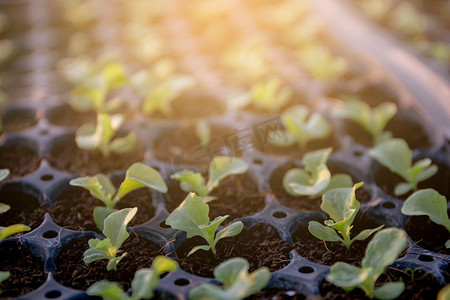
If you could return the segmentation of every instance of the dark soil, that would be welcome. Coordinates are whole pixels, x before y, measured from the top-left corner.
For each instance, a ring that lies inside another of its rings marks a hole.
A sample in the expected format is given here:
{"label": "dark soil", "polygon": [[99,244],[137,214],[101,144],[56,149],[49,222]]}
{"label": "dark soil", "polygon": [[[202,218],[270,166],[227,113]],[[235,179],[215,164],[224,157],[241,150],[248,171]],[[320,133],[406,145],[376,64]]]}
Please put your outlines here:
{"label": "dark soil", "polygon": [[117,154],[111,153],[110,157],[105,158],[99,150],[89,151],[79,149],[73,140],[66,140],[66,141],[56,145],[52,150],[48,158],[48,160],[54,168],[82,176],[89,175],[94,175],[100,173],[109,173],[114,171],[125,170],[135,162],[139,162],[143,160],[143,154],[144,150],[139,145],[129,152],[122,154]]}
{"label": "dark soil", "polygon": [[294,291],[286,291],[269,288],[258,292],[251,296],[244,299],[250,300],[254,300],[258,299],[263,300],[289,300],[287,299],[294,300],[303,300],[307,298],[305,296]]}
{"label": "dark soil", "polygon": [[[411,270],[407,271],[388,268],[386,272],[381,276],[378,279],[376,283],[376,287],[379,287],[388,282],[403,280],[405,283],[405,289],[398,299],[422,299],[426,300],[431,299],[436,299],[438,291],[442,288],[432,275],[420,270],[415,270],[412,278],[411,274]],[[320,287],[321,294],[323,295],[323,299],[331,300],[358,299],[371,299],[366,297],[363,291],[359,289],[356,289],[350,292],[346,292],[340,288],[324,280]]]}
{"label": "dark soil", "polygon": [[56,266],[55,279],[64,286],[80,290],[85,290],[91,285],[96,282],[104,279],[117,282],[126,290],[130,287],[134,274],[138,269],[150,267],[154,258],[159,255],[164,255],[163,245],[157,245],[150,241],[131,233],[129,238],[125,241],[121,249],[129,254],[121,260],[117,267],[117,271],[106,271],[107,260],[96,261],[90,264],[85,264],[82,259],[84,251],[88,249],[88,242],[89,238],[78,240],[74,240],[61,247],[61,251],[56,261]]}
{"label": "dark soil", "polygon": [[[432,163],[438,166],[438,171],[435,175],[428,179],[418,184],[418,189],[431,188],[435,189],[437,191],[442,195],[446,196],[447,199],[450,199],[450,168],[443,164],[436,162]],[[397,198],[404,200],[408,198],[413,192],[413,190],[403,195],[397,196],[394,195],[395,186],[400,183],[405,182],[403,178],[384,167],[381,167],[375,174],[374,178],[376,183],[385,193]]]}
{"label": "dark soil", "polygon": [[446,249],[445,244],[448,239],[450,239],[450,234],[448,230],[443,226],[437,224],[430,220],[429,216],[411,216],[406,219],[404,226],[406,231],[411,239],[415,242],[420,246],[426,249],[443,254],[450,255],[450,249]]}
{"label": "dark soil", "polygon": [[[260,211],[265,207],[264,194],[258,191],[258,187],[249,174],[240,174],[238,175],[233,175],[223,180],[217,188],[210,194],[217,197],[217,199],[209,203],[211,220],[219,216],[229,215],[229,218],[225,222],[238,218],[252,215]],[[184,200],[188,193],[181,190],[179,181],[177,181],[169,185],[169,190],[165,197],[166,207],[170,213]]]}
{"label": "dark soil", "polygon": [[8,271],[12,274],[8,279],[1,284],[0,288],[2,292],[1,297],[17,297],[30,292],[40,287],[45,281],[47,277],[44,271],[43,262],[40,258],[33,256],[27,249],[27,247],[19,242],[7,242],[2,244],[0,266],[0,271]]}
{"label": "dark soil", "polygon": [[[229,128],[223,128],[211,127],[211,142],[206,146],[202,148],[200,140],[196,135],[194,127],[182,127],[182,128],[166,132],[159,137],[153,144],[152,150],[155,157],[160,160],[170,163],[175,166],[182,164],[195,166],[203,169],[207,169],[213,157],[220,154],[228,154],[224,149],[229,138],[229,136],[233,135],[233,130]],[[235,153],[232,154],[235,156],[240,156]]]}
{"label": "dark soil", "polygon": [[0,215],[0,222],[1,226],[7,226],[15,224],[25,224],[33,229],[38,227],[42,223],[44,219],[44,215],[46,211],[46,205],[41,208],[39,202],[33,195],[25,193],[23,191],[5,190],[0,193],[0,202],[10,205],[10,210]]}
{"label": "dark soil", "polygon": [[250,265],[249,271],[252,272],[263,266],[267,267],[272,272],[282,269],[290,262],[289,253],[292,249],[291,245],[280,239],[278,233],[271,225],[263,223],[257,223],[251,226],[246,226],[241,233],[237,236],[220,240],[216,246],[217,252],[216,258],[211,251],[207,252],[200,250],[187,257],[187,255],[192,248],[198,245],[202,245],[206,243],[202,238],[198,237],[192,238],[181,244],[177,251],[180,267],[186,271],[193,274],[205,277],[213,277],[213,270],[221,263],[233,257],[242,257],[248,260]]}
{"label": "dark soil", "polygon": [[[292,163],[287,163],[274,170],[269,180],[271,189],[277,199],[281,204],[293,209],[301,211],[307,210],[312,211],[321,211],[320,206],[322,203],[322,197],[319,197],[312,199],[306,196],[298,197],[293,196],[287,193],[282,183],[283,182],[283,178],[288,171],[293,168],[299,168],[299,165]],[[363,187],[355,191],[357,200],[361,203],[365,203],[371,201],[371,194]],[[341,170],[330,165],[329,164],[329,168],[332,174],[341,173],[347,173],[343,170]],[[352,178],[354,183],[359,181],[354,178]]]}
{"label": "dark soil", "polygon": [[9,112],[3,115],[1,120],[3,129],[6,132],[16,131],[28,128],[36,124],[37,123],[36,114],[34,110],[22,109],[16,109]]}
{"label": "dark soil", "polygon": [[88,112],[82,113],[74,110],[68,105],[63,105],[65,106],[60,106],[53,109],[46,113],[47,118],[49,122],[55,125],[71,127],[78,127],[84,124],[91,123],[96,123],[96,116],[94,112]]}
{"label": "dark soil", "polygon": [[[81,188],[72,188],[64,192],[56,199],[54,204],[50,211],[54,222],[63,227],[74,230],[91,231],[96,231],[98,230],[94,222],[93,215],[93,209],[97,206],[105,206],[102,202],[92,197],[88,191]],[[142,224],[150,220],[154,215],[154,208],[152,202],[152,196],[150,190],[143,188],[134,191],[127,195],[117,204],[116,208],[118,209],[134,207],[138,207],[138,211],[136,215],[131,221],[129,226],[134,226]]]}
{"label": "dark soil", "polygon": [[24,145],[10,145],[0,148],[0,168],[4,169],[5,168],[9,169],[11,173],[8,177],[8,179],[15,177],[20,177],[28,174],[32,172],[38,168],[40,164],[40,159],[34,150]]}

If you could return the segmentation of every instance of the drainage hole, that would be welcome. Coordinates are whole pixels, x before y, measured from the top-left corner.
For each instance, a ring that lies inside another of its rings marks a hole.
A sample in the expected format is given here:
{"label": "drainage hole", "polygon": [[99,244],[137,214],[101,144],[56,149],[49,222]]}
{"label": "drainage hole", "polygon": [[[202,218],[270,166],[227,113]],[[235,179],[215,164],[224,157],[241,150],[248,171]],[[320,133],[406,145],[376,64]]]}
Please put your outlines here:
{"label": "drainage hole", "polygon": [[45,232],[42,234],[42,238],[43,237],[47,239],[54,238],[58,236],[58,233],[57,232],[53,230],[50,230]]}
{"label": "drainage hole", "polygon": [[420,261],[427,262],[431,262],[435,260],[433,256],[427,255],[422,255],[424,254],[420,255],[419,254],[418,258]]}
{"label": "drainage hole", "polygon": [[52,290],[54,291],[50,291],[45,294],[45,297],[48,298],[52,299],[57,298],[59,298],[62,294],[61,292],[57,290]]}
{"label": "drainage hole", "polygon": [[280,211],[278,212],[273,213],[273,215],[272,216],[279,219],[285,218],[287,215],[285,212]]}
{"label": "drainage hole", "polygon": [[298,270],[298,272],[305,274],[309,274],[315,272],[314,268],[313,268],[309,266],[302,266],[304,267],[300,267]]}
{"label": "drainage hole", "polygon": [[39,178],[43,181],[49,181],[53,179],[55,177],[52,175],[47,174],[42,176]]}
{"label": "drainage hole", "polygon": [[255,159],[254,158],[253,163],[259,165],[263,164],[263,161],[260,159]]}
{"label": "drainage hole", "polygon": [[43,129],[39,131],[40,136],[41,135],[45,135],[49,133],[50,132],[46,129]]}
{"label": "drainage hole", "polygon": [[180,286],[185,286],[189,284],[191,282],[187,279],[183,278],[180,278],[174,281],[175,285]]}
{"label": "drainage hole", "polygon": [[162,228],[170,228],[170,226],[166,224],[165,225],[165,221],[163,221],[159,223],[159,226]]}
{"label": "drainage hole", "polygon": [[382,207],[386,208],[391,209],[395,208],[396,206],[394,203],[387,201],[383,203],[382,206]]}
{"label": "drainage hole", "polygon": [[363,152],[357,150],[353,152],[353,155],[357,157],[361,157],[363,154]]}

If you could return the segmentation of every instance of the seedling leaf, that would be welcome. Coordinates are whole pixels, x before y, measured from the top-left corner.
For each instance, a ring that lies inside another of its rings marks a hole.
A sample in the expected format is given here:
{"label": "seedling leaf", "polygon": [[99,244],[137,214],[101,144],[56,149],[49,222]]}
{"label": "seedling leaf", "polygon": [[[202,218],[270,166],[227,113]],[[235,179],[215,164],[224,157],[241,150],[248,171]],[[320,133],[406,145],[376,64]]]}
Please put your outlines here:
{"label": "seedling leaf", "polygon": [[27,231],[31,230],[32,229],[28,226],[21,224],[16,224],[5,227],[0,227],[0,241],[12,235],[20,232]]}
{"label": "seedling leaf", "polygon": [[227,156],[217,156],[210,162],[209,173],[209,177],[207,185],[209,190],[212,190],[218,186],[220,181],[231,175],[237,174],[241,174],[246,172],[248,168],[246,162],[241,159],[233,157]]}
{"label": "seedling leaf", "polygon": [[398,282],[389,282],[385,284],[379,288],[374,289],[374,297],[378,299],[384,299],[386,300],[395,299],[400,296],[404,289],[405,289],[405,285],[404,282],[400,281]]}

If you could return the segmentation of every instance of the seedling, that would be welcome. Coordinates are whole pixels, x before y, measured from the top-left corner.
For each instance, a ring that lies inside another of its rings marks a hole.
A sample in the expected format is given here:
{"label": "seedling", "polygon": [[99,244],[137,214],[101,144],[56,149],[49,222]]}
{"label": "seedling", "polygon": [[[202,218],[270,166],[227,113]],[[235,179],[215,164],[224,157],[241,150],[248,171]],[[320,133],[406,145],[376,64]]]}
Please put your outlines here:
{"label": "seedling", "polygon": [[390,139],[392,136],[391,132],[383,131],[388,122],[393,118],[397,111],[397,106],[393,103],[387,102],[383,103],[372,109],[367,103],[354,99],[348,99],[343,106],[335,108],[333,112],[336,117],[338,117],[351,120],[357,123],[367,131],[372,137],[375,145],[383,141]]}
{"label": "seedling", "polygon": [[178,264],[171,258],[163,256],[158,256],[153,260],[151,268],[140,269],[136,272],[133,280],[131,286],[132,291],[131,296],[121,288],[119,284],[105,280],[100,281],[95,283],[86,290],[87,294],[91,296],[99,296],[106,300],[108,299],[121,300],[129,300],[152,299],[154,296],[154,291],[159,282],[162,273],[174,271],[178,269]]}
{"label": "seedling", "polygon": [[211,128],[206,119],[199,119],[196,123],[195,129],[195,133],[196,135],[199,139],[202,147],[206,147],[211,141]]}
{"label": "seedling", "polygon": [[398,183],[394,190],[394,195],[399,196],[405,194],[412,190],[417,190],[417,184],[431,177],[437,173],[438,169],[437,165],[431,165],[432,161],[428,158],[422,159],[413,164],[413,154],[407,143],[401,139],[390,139],[379,144],[370,150],[370,154],[382,165],[387,168],[392,172],[397,174],[403,178],[407,183]]}
{"label": "seedling", "polygon": [[300,49],[299,54],[299,59],[302,64],[306,69],[314,78],[327,80],[332,79],[336,79],[344,75],[348,71],[349,67],[348,62],[342,57],[333,55],[328,48],[320,44],[316,43],[311,43],[306,46]]}
{"label": "seedling", "polygon": [[190,193],[180,205],[168,217],[165,223],[173,228],[173,229],[185,231],[188,238],[199,236],[207,241],[208,245],[202,245],[194,247],[188,254],[188,256],[199,250],[209,251],[210,249],[216,256],[216,244],[221,239],[235,236],[241,232],[244,226],[241,221],[234,222],[216,233],[218,227],[228,216],[228,215],[216,217],[211,223],[209,217],[209,208],[208,204],[204,203],[203,199],[194,193]]}
{"label": "seedling", "polygon": [[209,168],[209,177],[207,182],[205,185],[205,178],[199,173],[189,170],[185,170],[177,172],[171,175],[170,178],[179,180],[181,189],[186,192],[194,192],[199,196],[203,198],[206,203],[214,200],[217,198],[209,195],[215,188],[219,186],[220,181],[231,175],[241,174],[247,171],[248,167],[247,163],[241,159],[233,157],[223,156],[216,156],[211,162]]}
{"label": "seedling", "polygon": [[394,282],[389,282],[378,288],[375,288],[375,283],[377,279],[384,271],[386,267],[394,262],[401,253],[407,247],[407,238],[404,231],[396,228],[387,228],[377,233],[367,247],[365,253],[361,268],[341,262],[336,263],[331,267],[330,272],[326,277],[326,280],[340,287],[346,291],[350,291],[356,288],[362,289],[368,297],[380,299],[395,299],[403,292],[405,285],[402,281]]}
{"label": "seedling", "polygon": [[194,300],[206,300],[210,299],[221,300],[226,300],[231,299],[240,300],[252,295],[265,287],[271,278],[270,272],[265,266],[249,274],[249,265],[248,261],[242,258],[232,258],[218,265],[214,271],[214,275],[215,279],[223,284],[223,288],[213,284],[206,283],[198,285],[191,290],[189,294],[189,299]]}
{"label": "seedling", "polygon": [[[373,229],[367,229],[360,232],[357,236],[352,239],[350,237],[350,232],[353,226],[352,224],[359,210],[360,205],[355,196],[355,190],[359,188],[363,185],[363,181],[354,185],[353,188],[337,188],[329,191],[323,195],[321,209],[331,217],[331,219],[324,222],[326,226],[323,225],[315,221],[310,221],[309,224],[308,229],[313,236],[324,241],[333,242],[341,241],[346,247],[348,251],[352,243],[357,240],[364,240],[377,231],[381,229],[384,225],[378,227]],[[342,238],[336,233],[338,232],[342,237]]]}
{"label": "seedling", "polygon": [[291,146],[297,143],[303,149],[309,141],[323,139],[329,136],[331,132],[331,127],[326,119],[320,113],[314,113],[309,116],[309,110],[306,106],[300,105],[289,107],[281,116],[281,118],[285,127],[285,131],[277,130],[270,132],[268,139],[269,142],[277,146],[284,147]]}
{"label": "seedling", "polygon": [[440,290],[437,296],[437,300],[446,300],[450,299],[450,284],[447,284],[445,287]]}
{"label": "seedling", "polygon": [[103,202],[106,207],[99,206],[95,207],[93,213],[95,223],[100,230],[103,230],[103,223],[106,217],[117,210],[114,207],[125,195],[139,188],[146,187],[156,190],[163,193],[167,192],[167,187],[164,181],[160,175],[156,170],[141,163],[136,163],[131,166],[128,169],[124,180],[117,191],[111,181],[104,174],[98,174],[94,176],[81,177],[73,179],[69,182],[73,186],[78,186],[88,190],[93,197]]}
{"label": "seedling", "polygon": [[297,168],[290,169],[285,175],[283,179],[283,185],[285,189],[290,195],[298,197],[301,196],[308,196],[311,198],[316,198],[328,191],[335,188],[352,187],[353,183],[351,178],[349,175],[340,173],[332,175],[331,174],[326,164],[328,158],[332,151],[332,148],[327,148],[307,153],[303,156],[302,163],[305,167],[303,169]]}
{"label": "seedling", "polygon": [[111,153],[122,154],[131,151],[137,142],[137,136],[133,131],[124,137],[117,138],[113,139],[114,136],[123,123],[124,120],[123,115],[119,114],[111,115],[101,113],[97,115],[97,124],[86,124],[77,129],[75,141],[79,148],[86,150],[95,150],[97,149],[101,151],[104,157],[109,157]]}
{"label": "seedling", "polygon": [[[450,233],[450,220],[447,213],[447,202],[446,198],[433,189],[424,189],[416,192],[411,195],[407,199],[404,203],[401,212],[406,215],[426,215],[435,223],[444,226]],[[450,239],[445,244],[446,248],[450,248]]]}
{"label": "seedling", "polygon": [[95,238],[88,241],[89,247],[84,253],[83,260],[87,265],[97,260],[108,259],[107,269],[108,271],[112,270],[116,270],[117,265],[127,254],[125,251],[120,257],[116,257],[122,244],[130,236],[126,230],[127,225],[135,215],[137,212],[137,207],[133,208],[126,208],[112,213],[107,217],[105,219],[102,233],[105,235],[106,239],[99,239]]}

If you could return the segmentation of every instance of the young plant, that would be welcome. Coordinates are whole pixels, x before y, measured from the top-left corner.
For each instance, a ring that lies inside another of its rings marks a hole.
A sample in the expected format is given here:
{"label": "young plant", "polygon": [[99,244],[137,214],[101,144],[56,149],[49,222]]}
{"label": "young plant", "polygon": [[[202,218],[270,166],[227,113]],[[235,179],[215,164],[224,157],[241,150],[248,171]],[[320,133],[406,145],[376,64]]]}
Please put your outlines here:
{"label": "young plant", "polygon": [[201,284],[195,287],[189,292],[189,300],[206,300],[210,299],[221,300],[226,300],[230,299],[237,300],[243,299],[250,296],[264,288],[270,280],[271,276],[270,272],[265,266],[249,274],[249,265],[248,261],[242,258],[232,258],[217,266],[214,270],[214,275],[215,279],[223,284],[223,288],[216,285],[207,283]]}
{"label": "young plant", "polygon": [[367,103],[354,99],[347,99],[343,106],[338,107],[333,110],[333,114],[337,117],[351,120],[357,123],[367,131],[372,137],[375,145],[392,137],[391,132],[383,131],[388,122],[393,118],[397,111],[397,106],[393,103],[387,102],[383,103],[372,109]]}
{"label": "young plant", "polygon": [[209,174],[207,183],[205,185],[205,178],[199,173],[189,170],[185,170],[177,172],[171,175],[170,178],[180,181],[180,186],[183,191],[188,192],[194,192],[203,199],[206,203],[216,199],[217,198],[209,195],[215,188],[219,186],[220,181],[231,175],[246,173],[248,167],[247,163],[241,159],[227,156],[216,156],[211,162],[209,168]]}
{"label": "young plant", "polygon": [[[363,181],[354,185],[353,188],[339,188],[333,189],[324,194],[322,200],[321,209],[331,217],[331,219],[324,222],[326,226],[323,225],[315,221],[310,221],[309,224],[308,229],[313,236],[324,241],[334,242],[341,241],[346,247],[348,251],[352,243],[357,240],[364,240],[377,231],[381,229],[384,225],[378,227],[373,229],[367,229],[360,232],[357,236],[352,239],[350,237],[350,232],[353,226],[352,224],[359,210],[360,205],[355,196],[355,190],[359,188],[363,185]],[[338,232],[342,237],[342,238],[337,234]]]}
{"label": "young plant", "polygon": [[349,69],[349,65],[346,59],[340,56],[336,56],[332,54],[328,48],[318,43],[309,43],[300,49],[298,57],[301,63],[305,68],[314,78],[326,80],[337,79],[344,75]]}
{"label": "young plant", "polygon": [[313,113],[308,119],[309,109],[305,106],[301,105],[297,105],[289,108],[280,116],[285,127],[285,131],[277,130],[270,132],[268,139],[269,142],[277,146],[284,147],[292,146],[296,143],[303,149],[309,141],[327,138],[331,132],[331,127],[327,120],[319,113]]}
{"label": "young plant", "polygon": [[195,129],[195,133],[196,135],[199,139],[202,147],[206,147],[211,141],[211,128],[206,119],[200,119],[196,122]]}
{"label": "young plant", "polygon": [[331,174],[326,164],[328,158],[332,151],[332,148],[327,148],[307,153],[303,156],[302,163],[305,167],[303,169],[297,168],[290,169],[283,178],[283,185],[287,193],[293,196],[308,196],[311,198],[315,198],[334,188],[352,187],[353,184],[352,179],[349,175],[341,173],[332,175]]}
{"label": "young plant", "polygon": [[228,215],[216,217],[211,223],[209,217],[209,208],[208,204],[204,203],[203,199],[194,193],[190,193],[180,205],[168,217],[165,223],[173,228],[173,229],[185,231],[188,238],[199,236],[207,241],[208,245],[202,245],[194,247],[188,254],[188,256],[199,250],[209,251],[210,249],[216,256],[216,244],[221,239],[235,236],[241,232],[244,226],[241,221],[234,222],[216,233],[218,227],[228,216]]}
{"label": "young plant", "polygon": [[94,208],[93,214],[95,223],[100,230],[103,230],[103,223],[106,217],[117,210],[114,207],[125,195],[139,188],[146,187],[157,190],[162,193],[167,192],[167,187],[164,181],[160,175],[156,170],[141,163],[136,163],[131,166],[128,169],[124,180],[117,191],[111,181],[104,174],[98,174],[94,176],[81,177],[73,179],[69,182],[73,186],[78,186],[88,190],[93,197],[101,201],[105,204],[105,207],[99,206]]}
{"label": "young plant", "polygon": [[163,256],[158,256],[153,260],[151,268],[140,269],[136,272],[133,280],[131,284],[131,288],[132,292],[130,296],[121,288],[119,284],[105,280],[100,281],[95,283],[86,290],[87,294],[91,296],[98,296],[106,300],[110,299],[119,300],[129,300],[152,299],[154,296],[154,291],[159,282],[162,273],[174,271],[178,269],[178,264],[171,258]]}
{"label": "young plant", "polygon": [[[447,213],[447,202],[446,198],[433,189],[425,189],[414,192],[411,196],[410,195],[404,203],[401,212],[406,215],[426,215],[435,223],[444,226],[450,233],[450,219]],[[445,244],[446,248],[450,248],[450,239]]]}
{"label": "young plant", "polygon": [[380,299],[396,299],[403,291],[405,287],[403,281],[393,282],[389,282],[378,288],[375,288],[375,283],[377,279],[384,271],[386,267],[394,262],[401,253],[407,247],[407,238],[404,231],[396,228],[387,228],[377,233],[367,247],[365,253],[361,268],[341,262],[336,263],[331,267],[330,272],[326,277],[326,280],[342,288],[346,291],[350,291],[356,288],[362,289],[368,297]]}
{"label": "young plant", "polygon": [[437,173],[438,169],[437,165],[431,165],[432,161],[428,158],[422,159],[413,164],[413,154],[407,143],[401,139],[390,139],[379,144],[370,150],[370,155],[374,157],[380,164],[387,168],[392,172],[397,174],[403,178],[407,183],[399,183],[394,190],[394,195],[399,196],[405,194],[412,190],[417,190],[417,184],[431,177]]}
{"label": "young plant", "polygon": [[133,131],[124,137],[120,137],[113,140],[114,136],[123,123],[124,119],[122,114],[109,115],[104,113],[97,114],[97,124],[86,124],[82,126],[77,130],[75,140],[79,148],[86,150],[95,150],[97,149],[101,151],[104,157],[109,157],[111,153],[121,154],[131,151],[137,142],[137,136]]}
{"label": "young plant", "polygon": [[93,238],[88,241],[89,247],[83,254],[83,260],[87,265],[97,260],[108,259],[107,269],[108,271],[112,270],[116,270],[117,265],[127,254],[126,252],[121,255],[122,256],[116,257],[122,244],[129,237],[129,233],[125,230],[128,224],[137,212],[137,207],[133,208],[126,208],[112,213],[105,219],[102,233],[105,235],[106,239],[101,239]]}

